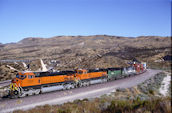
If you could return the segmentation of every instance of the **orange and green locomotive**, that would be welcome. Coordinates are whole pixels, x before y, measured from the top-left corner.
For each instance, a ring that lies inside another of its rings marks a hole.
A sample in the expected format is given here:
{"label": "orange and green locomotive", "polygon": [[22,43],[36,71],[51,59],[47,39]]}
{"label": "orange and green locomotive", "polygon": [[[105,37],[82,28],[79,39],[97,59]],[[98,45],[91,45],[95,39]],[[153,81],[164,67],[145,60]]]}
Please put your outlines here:
{"label": "orange and green locomotive", "polygon": [[131,66],[123,68],[117,68],[97,69],[80,69],[72,71],[68,71],[44,72],[32,72],[30,71],[20,72],[15,76],[17,77],[13,79],[10,85],[10,89],[9,94],[11,98],[19,97],[23,97],[28,95],[32,95],[42,93],[54,91],[58,90],[62,90],[75,88],[77,87],[88,86],[92,84],[94,84],[106,82],[110,80],[113,80],[122,78],[127,77],[132,75],[136,75],[142,73],[146,71],[146,63],[133,63]]}

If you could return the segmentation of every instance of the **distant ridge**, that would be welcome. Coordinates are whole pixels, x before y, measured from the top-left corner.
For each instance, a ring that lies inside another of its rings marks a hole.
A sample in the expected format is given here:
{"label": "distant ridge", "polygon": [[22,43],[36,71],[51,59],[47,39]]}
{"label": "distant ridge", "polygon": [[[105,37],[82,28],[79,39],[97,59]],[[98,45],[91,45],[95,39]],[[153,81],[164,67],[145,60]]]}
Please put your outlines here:
{"label": "distant ridge", "polygon": [[108,52],[121,51],[125,51],[131,48],[139,49],[143,49],[167,48],[171,47],[171,39],[170,37],[150,36],[140,36],[135,38],[133,37],[123,37],[119,36],[101,35],[79,36],[81,35],[77,36],[56,36],[49,38],[35,37],[31,37],[25,38],[16,43],[11,43],[0,45],[1,49],[0,56],[0,60],[7,59],[33,59],[38,58],[36,59],[43,58],[56,58],[63,55],[84,55],[91,56],[97,54],[104,54]]}

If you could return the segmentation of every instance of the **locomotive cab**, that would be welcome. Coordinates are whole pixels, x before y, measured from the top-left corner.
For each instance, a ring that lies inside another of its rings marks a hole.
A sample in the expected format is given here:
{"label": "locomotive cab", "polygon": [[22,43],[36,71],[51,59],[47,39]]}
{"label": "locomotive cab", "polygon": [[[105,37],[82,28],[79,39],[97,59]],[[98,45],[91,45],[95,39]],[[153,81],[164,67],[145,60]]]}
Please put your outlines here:
{"label": "locomotive cab", "polygon": [[11,85],[15,86],[14,85],[17,87],[20,87],[22,84],[22,80],[26,79],[27,77],[28,76],[24,73],[17,73],[16,77],[13,79],[12,78]]}
{"label": "locomotive cab", "polygon": [[23,80],[28,77],[27,76],[27,75],[19,73],[16,75],[16,80]]}
{"label": "locomotive cab", "polygon": [[77,74],[83,75],[81,74],[87,74],[87,70],[83,69],[79,69],[78,71],[77,69]]}
{"label": "locomotive cab", "polygon": [[21,75],[17,74],[16,77],[17,78],[22,80],[25,79],[27,75]]}

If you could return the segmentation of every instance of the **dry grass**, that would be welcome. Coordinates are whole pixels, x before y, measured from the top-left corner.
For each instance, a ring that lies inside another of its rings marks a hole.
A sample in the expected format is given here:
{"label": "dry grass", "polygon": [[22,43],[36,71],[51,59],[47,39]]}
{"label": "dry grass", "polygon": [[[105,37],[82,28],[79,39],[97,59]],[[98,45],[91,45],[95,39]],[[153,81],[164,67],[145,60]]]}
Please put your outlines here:
{"label": "dry grass", "polygon": [[72,104],[71,102],[63,104],[64,105],[56,105],[50,106],[51,105],[40,106],[26,111],[18,110],[13,112],[16,113],[134,113],[132,112],[139,113],[171,113],[171,98],[161,98],[163,99],[158,98],[150,100],[145,100],[143,101],[138,98],[135,100],[111,100],[110,105],[106,106],[106,107],[104,110],[103,108],[107,102],[108,100],[109,99],[101,98],[96,98],[96,99],[89,101],[87,99],[85,100],[75,100]]}
{"label": "dry grass", "polygon": [[127,100],[124,101],[120,100],[116,100],[112,101],[110,106],[104,111],[102,112],[107,113],[125,113],[123,112],[128,113],[134,113],[132,112],[138,113],[143,112],[141,113],[145,112],[158,113],[171,113],[171,99],[167,98],[163,98],[165,99],[158,99],[146,100],[142,101],[139,99],[131,101]]}

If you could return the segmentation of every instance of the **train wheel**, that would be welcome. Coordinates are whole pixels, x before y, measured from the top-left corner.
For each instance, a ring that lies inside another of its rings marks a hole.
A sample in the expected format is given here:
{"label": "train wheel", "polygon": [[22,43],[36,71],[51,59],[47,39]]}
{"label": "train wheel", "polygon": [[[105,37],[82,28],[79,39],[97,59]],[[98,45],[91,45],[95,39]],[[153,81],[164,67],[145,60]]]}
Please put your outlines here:
{"label": "train wheel", "polygon": [[87,86],[88,83],[87,82],[83,82],[83,85],[84,87]]}
{"label": "train wheel", "polygon": [[81,83],[80,81],[79,87],[82,87],[83,85],[82,81]]}
{"label": "train wheel", "polygon": [[35,94],[38,95],[36,94],[40,94],[40,89],[36,89],[38,90],[35,90]]}
{"label": "train wheel", "polygon": [[63,85],[63,89],[61,90],[66,90],[66,85]]}
{"label": "train wheel", "polygon": [[14,92],[14,95],[18,95],[19,93],[16,89]]}
{"label": "train wheel", "polygon": [[106,78],[102,79],[103,84],[105,82],[107,82],[107,78]]}
{"label": "train wheel", "polygon": [[74,88],[77,88],[77,83],[75,83],[74,86]]}
{"label": "train wheel", "polygon": [[71,83],[69,84],[68,85],[68,89],[72,89],[72,83]]}
{"label": "train wheel", "polygon": [[68,90],[68,88],[67,84],[65,85],[64,86],[64,90]]}
{"label": "train wheel", "polygon": [[90,84],[88,80],[86,83],[86,86],[89,86]]}
{"label": "train wheel", "polygon": [[13,99],[14,98],[18,98],[19,96],[18,97],[19,93],[16,89],[15,91],[10,92],[10,98]]}
{"label": "train wheel", "polygon": [[71,89],[75,88],[75,84],[70,84],[72,85],[71,88]]}

